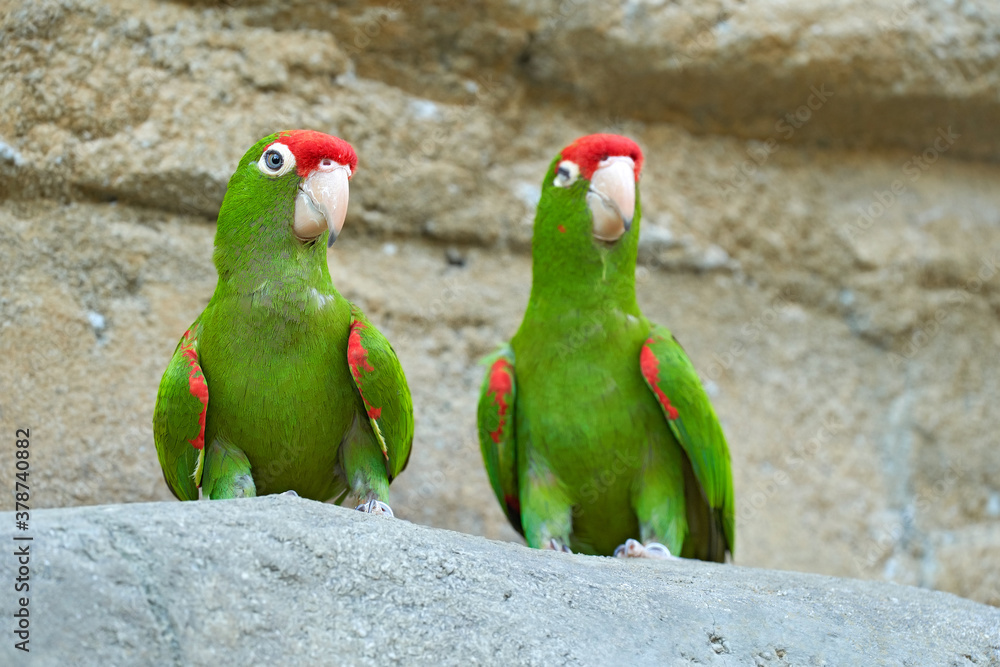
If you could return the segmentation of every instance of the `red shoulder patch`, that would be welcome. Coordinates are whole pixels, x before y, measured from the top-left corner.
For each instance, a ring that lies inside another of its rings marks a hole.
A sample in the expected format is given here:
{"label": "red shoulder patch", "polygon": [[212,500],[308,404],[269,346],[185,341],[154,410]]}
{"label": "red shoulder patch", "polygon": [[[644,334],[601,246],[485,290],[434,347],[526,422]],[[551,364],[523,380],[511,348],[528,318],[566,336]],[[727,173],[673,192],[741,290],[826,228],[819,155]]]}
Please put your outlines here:
{"label": "red shoulder patch", "polygon": [[641,371],[646,381],[653,390],[656,397],[667,415],[668,419],[674,420],[678,418],[679,414],[676,408],[671,404],[669,399],[659,386],[659,377],[658,373],[659,361],[649,346],[655,342],[652,336],[644,343],[641,351],[640,360]]}
{"label": "red shoulder patch", "polygon": [[489,433],[495,444],[499,444],[506,421],[509,408],[509,400],[513,385],[512,380],[512,368],[507,359],[500,357],[491,366],[487,393],[493,395],[494,401],[498,408],[499,422],[496,429]]}
{"label": "red shoulder patch", "polygon": [[349,366],[370,418],[376,419],[380,418],[382,408],[373,406],[364,395],[362,372],[372,373],[375,369],[368,360],[368,352],[364,346],[359,332],[366,327],[363,323],[355,321],[351,326],[348,344],[348,360]]}
{"label": "red shoulder patch", "polygon": [[203,406],[199,418],[199,435],[194,439],[189,441],[194,448],[200,450],[204,448],[205,430],[208,399],[208,390],[204,375],[199,363],[197,352],[195,348],[196,339],[191,329],[187,329],[182,338],[181,345],[182,356],[188,360],[190,365],[189,374],[189,389],[192,395],[199,399]]}

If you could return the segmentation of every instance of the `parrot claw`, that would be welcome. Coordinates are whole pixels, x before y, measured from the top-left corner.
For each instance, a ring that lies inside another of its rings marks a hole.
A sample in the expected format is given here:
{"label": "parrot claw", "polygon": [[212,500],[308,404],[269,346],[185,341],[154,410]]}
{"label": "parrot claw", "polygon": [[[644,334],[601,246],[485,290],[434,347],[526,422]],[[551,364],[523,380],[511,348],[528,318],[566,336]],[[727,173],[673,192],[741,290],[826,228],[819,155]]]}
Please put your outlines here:
{"label": "parrot claw", "polygon": [[299,493],[298,495],[296,491],[290,489],[279,495],[281,495],[295,497],[299,497]]}
{"label": "parrot claw", "polygon": [[544,544],[543,548],[550,550],[567,553],[572,553],[568,546],[564,545],[558,540],[552,537],[548,542]]}
{"label": "parrot claw", "polygon": [[394,514],[389,505],[376,499],[372,499],[366,503],[357,506],[355,510],[375,515],[384,515],[394,519]]}
{"label": "parrot claw", "polygon": [[644,546],[638,541],[630,538],[624,544],[617,547],[614,553],[614,557],[623,558],[648,558],[668,560],[677,560],[677,557],[673,556],[665,545],[657,542],[650,542]]}

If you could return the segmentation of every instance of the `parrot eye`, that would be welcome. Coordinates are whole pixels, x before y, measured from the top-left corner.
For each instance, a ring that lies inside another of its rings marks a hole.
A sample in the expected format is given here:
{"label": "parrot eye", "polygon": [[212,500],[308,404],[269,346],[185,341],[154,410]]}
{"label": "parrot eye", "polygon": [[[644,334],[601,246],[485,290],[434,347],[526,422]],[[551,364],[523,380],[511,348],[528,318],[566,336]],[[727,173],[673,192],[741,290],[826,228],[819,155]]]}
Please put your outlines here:
{"label": "parrot eye", "polygon": [[258,169],[264,174],[271,177],[280,177],[292,170],[295,166],[295,156],[285,144],[275,142],[268,147],[257,163]]}
{"label": "parrot eye", "polygon": [[576,181],[579,176],[579,168],[577,164],[568,160],[564,160],[559,163],[553,183],[557,187],[567,187]]}

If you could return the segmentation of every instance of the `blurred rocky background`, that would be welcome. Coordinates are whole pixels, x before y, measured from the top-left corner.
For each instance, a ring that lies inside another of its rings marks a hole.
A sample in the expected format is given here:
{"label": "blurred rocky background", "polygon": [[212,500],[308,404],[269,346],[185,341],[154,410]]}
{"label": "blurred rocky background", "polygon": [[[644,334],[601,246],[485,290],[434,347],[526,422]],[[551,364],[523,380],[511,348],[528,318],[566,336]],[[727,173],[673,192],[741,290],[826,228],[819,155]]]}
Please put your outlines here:
{"label": "blurred rocky background", "polygon": [[[215,215],[236,161],[257,138],[279,129],[306,127],[339,135],[354,144],[360,159],[344,233],[329,257],[340,292],[359,303],[395,345],[413,389],[417,430],[410,466],[393,486],[393,505],[405,520],[516,541],[490,492],[475,438],[475,404],[483,370],[476,361],[516,330],[530,289],[530,225],[542,175],[552,155],[578,135],[601,131],[628,134],[646,150],[639,299],[648,317],[671,327],[698,367],[731,443],[738,505],[737,563],[908,583],[1000,605],[1000,55],[1000,5],[967,0],[663,1],[520,0],[320,3],[308,1],[0,0],[0,404],[2,489],[13,489],[14,428],[31,428],[31,507],[167,500],[149,426],[159,378],[180,335],[206,304],[216,283],[211,257]],[[6,491],[0,509],[14,509]]]}

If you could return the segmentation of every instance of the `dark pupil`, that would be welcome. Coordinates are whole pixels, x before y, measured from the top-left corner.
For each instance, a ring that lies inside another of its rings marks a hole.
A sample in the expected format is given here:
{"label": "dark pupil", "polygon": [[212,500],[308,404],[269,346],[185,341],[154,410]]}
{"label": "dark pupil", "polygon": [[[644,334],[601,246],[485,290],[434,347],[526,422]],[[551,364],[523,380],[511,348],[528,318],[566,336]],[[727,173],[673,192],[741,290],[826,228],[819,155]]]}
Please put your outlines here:
{"label": "dark pupil", "polygon": [[266,163],[269,168],[273,170],[279,169],[283,163],[283,157],[276,151],[272,150],[267,152],[266,157]]}
{"label": "dark pupil", "polygon": [[567,169],[565,168],[560,167],[557,171],[558,175],[567,178],[569,177],[569,173]]}

